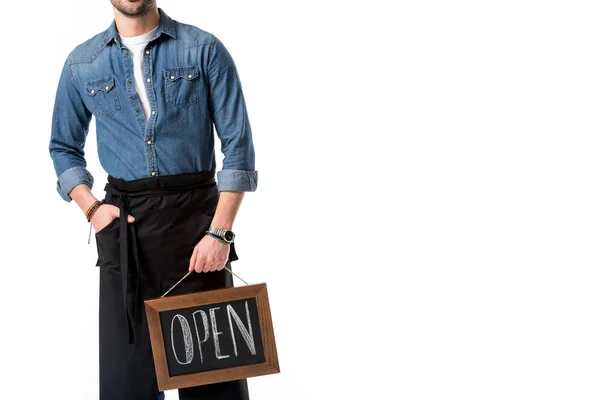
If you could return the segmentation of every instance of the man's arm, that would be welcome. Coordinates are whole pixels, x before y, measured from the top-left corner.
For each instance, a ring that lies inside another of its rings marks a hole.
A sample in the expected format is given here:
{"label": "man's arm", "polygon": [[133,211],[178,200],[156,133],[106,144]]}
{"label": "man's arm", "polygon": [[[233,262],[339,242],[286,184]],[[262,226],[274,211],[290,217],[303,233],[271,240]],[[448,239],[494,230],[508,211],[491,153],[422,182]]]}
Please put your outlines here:
{"label": "man's arm", "polygon": [[245,194],[244,192],[234,191],[221,191],[220,193],[219,200],[216,211],[211,224],[214,227],[222,229],[233,230],[233,223],[239,210],[242,201]]}
{"label": "man's arm", "polygon": [[53,112],[49,150],[54,166],[57,178],[56,188],[59,194],[65,201],[69,202],[75,199],[80,208],[85,212],[90,205],[96,200],[91,192],[94,180],[92,175],[87,168],[87,164],[84,155],[84,147],[92,115],[85,105],[81,96],[75,85],[67,57],[64,63],[57,88]]}
{"label": "man's arm", "polygon": [[230,54],[221,41],[213,35],[213,39],[209,53],[209,59],[207,69],[210,99],[209,105],[211,114],[221,145],[221,151],[224,157],[222,170],[217,172],[218,191],[255,191],[257,187],[257,172],[255,168],[255,154],[252,137],[252,133],[241,83],[236,66]]}
{"label": "man's arm", "polygon": [[[94,180],[92,175],[87,168],[87,164],[84,155],[84,148],[92,116],[75,85],[67,57],[64,63],[57,89],[53,112],[49,150],[54,166],[57,178],[57,190],[60,196],[67,202],[74,200],[85,215],[90,206],[98,200],[91,192]],[[113,219],[119,217],[119,208],[112,205],[104,204],[93,215],[92,222],[97,232]],[[134,218],[128,214],[128,222],[134,222]]]}
{"label": "man's arm", "polygon": [[[217,228],[232,230],[234,221],[245,193],[256,190],[258,177],[255,168],[255,155],[252,134],[241,84],[236,66],[230,54],[221,41],[213,35],[206,68],[209,87],[210,111],[221,145],[221,150],[224,156],[222,171],[217,172],[219,200],[211,225]],[[222,243],[207,235],[197,245],[190,262],[190,270],[194,269],[198,272],[221,270],[227,260],[230,245]]]}
{"label": "man's arm", "polygon": [[255,155],[252,137],[252,133],[241,84],[236,66],[231,55],[220,40],[213,35],[213,40],[207,68],[210,91],[210,107],[211,113],[221,145],[221,150],[224,156],[222,171],[217,171],[218,188],[220,195],[220,200],[212,225],[218,228],[231,229],[236,215],[246,191],[255,191],[257,187],[257,171],[255,171]]}

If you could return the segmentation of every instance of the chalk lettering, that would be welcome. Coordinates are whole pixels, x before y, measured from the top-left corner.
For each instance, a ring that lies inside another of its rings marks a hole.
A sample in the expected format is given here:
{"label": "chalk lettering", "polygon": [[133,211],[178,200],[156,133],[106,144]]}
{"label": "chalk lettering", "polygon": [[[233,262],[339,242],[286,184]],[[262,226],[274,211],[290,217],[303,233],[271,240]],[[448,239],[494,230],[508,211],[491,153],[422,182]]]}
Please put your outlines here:
{"label": "chalk lettering", "polygon": [[[184,365],[189,364],[193,359],[194,353],[192,337],[191,330],[188,322],[186,318],[180,314],[176,314],[173,318],[171,324],[171,342],[174,355],[176,360],[179,364]],[[175,348],[174,338],[173,331],[175,319],[177,319],[181,325],[182,331],[186,357],[185,362],[181,362],[178,357]]]}
{"label": "chalk lettering", "polygon": [[215,354],[218,360],[219,359],[229,358],[229,355],[221,355],[221,348],[220,350],[218,335],[222,334],[222,332],[218,332],[217,328],[216,317],[214,311],[215,310],[219,309],[221,307],[218,307],[214,308],[210,308],[209,311],[211,320],[212,330],[215,347]]}
{"label": "chalk lettering", "polygon": [[[206,313],[202,310],[198,310],[193,313],[193,317],[199,349],[200,357],[201,362],[203,362],[203,355],[201,345],[208,340],[209,336],[209,332],[208,319]],[[197,323],[196,314],[200,314],[202,319],[202,323],[204,328],[204,339],[200,340],[198,325]]]}
{"label": "chalk lettering", "polygon": [[236,358],[238,354],[237,348],[236,341],[233,328],[232,317],[236,324],[252,355],[256,355],[256,350],[253,335],[251,322],[248,304],[247,300],[245,303],[246,315],[248,323],[248,329],[244,326],[240,318],[233,308],[229,303],[227,306],[228,317],[233,344]]}

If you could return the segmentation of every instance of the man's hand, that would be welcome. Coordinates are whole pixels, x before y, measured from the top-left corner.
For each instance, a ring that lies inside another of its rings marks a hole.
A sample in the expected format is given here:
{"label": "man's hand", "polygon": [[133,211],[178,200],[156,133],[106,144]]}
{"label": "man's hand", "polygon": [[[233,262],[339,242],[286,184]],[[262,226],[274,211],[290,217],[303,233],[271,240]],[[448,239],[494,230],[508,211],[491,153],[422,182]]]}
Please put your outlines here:
{"label": "man's hand", "polygon": [[[93,214],[90,221],[95,229],[96,233],[108,225],[114,219],[120,217],[120,209],[112,204],[103,203],[105,204],[100,205]],[[78,184],[69,194],[81,209],[84,214],[86,213],[90,206],[97,201],[86,184]],[[128,215],[128,222],[132,223],[136,220],[132,215]]]}
{"label": "man's hand", "polygon": [[[204,272],[211,272],[223,270],[228,259],[231,245],[222,242],[206,234],[195,247],[190,260],[189,271]],[[234,219],[244,196],[244,192],[232,191],[220,191],[218,203],[214,216],[211,221],[211,225],[223,229],[232,229]]]}
{"label": "man's hand", "polygon": [[230,248],[230,244],[223,243],[213,238],[206,234],[195,247],[193,254],[190,260],[189,271],[195,270],[198,273],[219,271],[223,269],[228,259]]}
{"label": "man's hand", "polygon": [[[96,232],[98,232],[112,222],[112,220],[120,216],[120,209],[112,204],[103,203],[105,204],[100,205],[92,215],[91,222]],[[128,222],[132,223],[135,219],[133,216],[129,215]]]}

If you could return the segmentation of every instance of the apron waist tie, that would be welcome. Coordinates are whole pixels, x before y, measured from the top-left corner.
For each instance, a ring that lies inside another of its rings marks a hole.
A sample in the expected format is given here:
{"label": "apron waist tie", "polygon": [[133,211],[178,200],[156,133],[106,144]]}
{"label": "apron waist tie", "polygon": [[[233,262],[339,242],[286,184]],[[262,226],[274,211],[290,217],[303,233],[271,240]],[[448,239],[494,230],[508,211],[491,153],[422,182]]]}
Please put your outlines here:
{"label": "apron waist tie", "polygon": [[[136,317],[138,298],[140,268],[138,254],[138,249],[137,236],[135,233],[135,224],[131,224],[127,220],[130,210],[128,193],[116,190],[114,187],[107,185],[106,190],[118,198],[119,198],[120,218],[119,225],[120,265],[121,269],[122,293],[128,329],[128,342],[131,344],[135,342],[133,323]],[[130,240],[134,263],[134,270],[130,270],[129,242]],[[130,278],[133,274],[134,282],[134,289],[132,294]]]}

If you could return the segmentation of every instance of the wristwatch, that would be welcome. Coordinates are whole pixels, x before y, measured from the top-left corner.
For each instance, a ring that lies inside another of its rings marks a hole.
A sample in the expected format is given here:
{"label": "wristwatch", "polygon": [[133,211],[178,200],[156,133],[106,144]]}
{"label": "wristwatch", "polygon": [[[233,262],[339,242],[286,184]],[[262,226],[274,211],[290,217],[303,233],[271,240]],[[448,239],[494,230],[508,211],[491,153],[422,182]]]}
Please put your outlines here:
{"label": "wristwatch", "polygon": [[212,226],[210,226],[206,233],[210,234],[212,237],[216,237],[221,239],[226,243],[233,243],[235,238],[235,235],[233,231],[224,229],[216,228]]}

